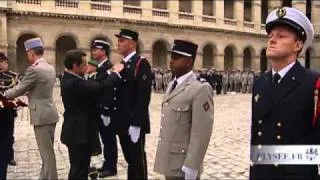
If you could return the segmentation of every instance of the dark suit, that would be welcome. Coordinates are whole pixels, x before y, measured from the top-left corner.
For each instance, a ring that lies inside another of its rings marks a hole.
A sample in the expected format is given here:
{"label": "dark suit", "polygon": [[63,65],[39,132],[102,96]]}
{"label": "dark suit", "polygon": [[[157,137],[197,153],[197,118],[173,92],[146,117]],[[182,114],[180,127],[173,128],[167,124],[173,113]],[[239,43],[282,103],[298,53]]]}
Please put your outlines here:
{"label": "dark suit", "polygon": [[[263,75],[254,82],[252,97],[252,118],[251,141],[251,145],[315,145],[320,144],[320,140],[316,133],[316,128],[312,126],[312,122],[314,110],[314,93],[316,80],[319,76],[315,73],[305,69],[297,61],[294,66],[290,69],[277,86],[272,85],[272,72]],[[311,165],[254,165],[250,167],[250,179],[312,179],[318,176],[317,173],[317,165]]]}
{"label": "dark suit", "polygon": [[90,162],[92,143],[96,135],[94,126],[95,124],[89,116],[90,111],[89,107],[92,98],[95,98],[96,94],[103,90],[106,87],[110,87],[120,79],[115,73],[111,73],[108,77],[100,83],[90,80],[85,81],[85,80],[75,75],[66,71],[62,79],[61,87],[62,99],[64,106],[65,110],[64,115],[64,120],[62,128],[61,137],[61,141],[67,146],[69,151],[70,165],[69,179],[80,179],[84,178],[87,179]]}
{"label": "dark suit", "polygon": [[[113,123],[117,121],[119,121],[113,116],[113,112],[116,107],[116,103],[118,94],[117,89],[117,85],[112,86],[114,87],[107,87],[101,92],[99,97],[97,98],[98,112],[98,116],[99,130],[102,142],[104,146],[103,149],[104,158],[105,160],[102,167],[103,170],[107,170],[114,173],[117,173],[117,165],[118,153],[117,144],[116,133],[112,127]],[[101,74],[105,74],[105,72],[113,66],[109,59],[107,61],[102,64],[97,70],[97,77],[101,76]],[[110,117],[111,123],[106,127],[103,123],[102,119],[100,118],[101,114]]]}
{"label": "dark suit", "polygon": [[[125,63],[125,69],[121,73],[122,81],[119,87],[119,91],[118,110],[113,112],[118,121],[114,122],[113,127],[119,136],[122,148],[125,158],[128,163],[128,179],[147,179],[147,168],[146,155],[144,150],[145,140],[145,134],[150,132],[150,124],[148,107],[149,105],[151,94],[152,77],[150,65],[146,59],[142,58],[139,68],[135,77],[135,73],[136,65],[141,55],[135,54],[129,61]],[[130,125],[141,127],[140,137],[137,143],[132,143],[128,131]]]}

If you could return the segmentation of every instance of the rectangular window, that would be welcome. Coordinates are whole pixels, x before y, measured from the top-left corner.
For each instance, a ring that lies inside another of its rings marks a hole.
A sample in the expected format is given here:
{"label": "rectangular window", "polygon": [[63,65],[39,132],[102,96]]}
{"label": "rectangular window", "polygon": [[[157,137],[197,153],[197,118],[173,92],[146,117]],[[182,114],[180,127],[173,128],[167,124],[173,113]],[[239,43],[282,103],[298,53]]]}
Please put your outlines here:
{"label": "rectangular window", "polygon": [[203,15],[212,16],[214,16],[214,0],[203,0]]}
{"label": "rectangular window", "polygon": [[252,2],[253,4],[252,0],[244,0],[244,21],[246,21],[251,22],[252,20]]}
{"label": "rectangular window", "polygon": [[153,8],[156,9],[162,9],[167,10],[167,0],[153,0]]}

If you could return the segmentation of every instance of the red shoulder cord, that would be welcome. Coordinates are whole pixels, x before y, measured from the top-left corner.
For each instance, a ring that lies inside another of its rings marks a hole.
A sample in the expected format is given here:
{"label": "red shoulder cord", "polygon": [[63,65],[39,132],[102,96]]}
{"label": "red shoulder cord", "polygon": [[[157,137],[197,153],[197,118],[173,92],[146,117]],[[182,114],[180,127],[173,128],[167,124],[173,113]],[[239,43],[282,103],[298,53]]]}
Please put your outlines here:
{"label": "red shoulder cord", "polygon": [[314,93],[314,115],[312,123],[313,127],[316,127],[317,122],[319,118],[320,112],[320,104],[319,97],[320,93],[319,95],[320,87],[320,77],[319,77],[316,82]]}

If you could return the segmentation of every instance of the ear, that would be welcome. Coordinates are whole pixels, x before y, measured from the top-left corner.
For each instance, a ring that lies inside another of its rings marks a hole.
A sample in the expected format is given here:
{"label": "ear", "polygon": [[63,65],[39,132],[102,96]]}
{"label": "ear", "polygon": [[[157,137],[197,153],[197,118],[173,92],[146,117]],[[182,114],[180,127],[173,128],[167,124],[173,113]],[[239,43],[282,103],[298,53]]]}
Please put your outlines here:
{"label": "ear", "polygon": [[72,69],[76,69],[77,67],[76,63],[75,63],[72,65]]}
{"label": "ear", "polygon": [[302,41],[300,40],[296,42],[295,47],[295,51],[298,52],[302,50],[303,49],[303,45],[304,45]]}

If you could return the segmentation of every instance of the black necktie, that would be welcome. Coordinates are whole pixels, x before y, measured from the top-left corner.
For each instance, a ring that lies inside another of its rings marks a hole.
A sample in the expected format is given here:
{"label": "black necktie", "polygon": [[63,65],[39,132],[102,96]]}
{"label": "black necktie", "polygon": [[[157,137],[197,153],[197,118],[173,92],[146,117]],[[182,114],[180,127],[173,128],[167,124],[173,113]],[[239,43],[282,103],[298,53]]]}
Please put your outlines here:
{"label": "black necktie", "polygon": [[273,84],[274,86],[278,84],[280,79],[281,79],[281,76],[277,73],[276,72],[273,76]]}
{"label": "black necktie", "polygon": [[177,81],[176,79],[173,83],[169,92],[170,94],[176,87],[178,82]]}

